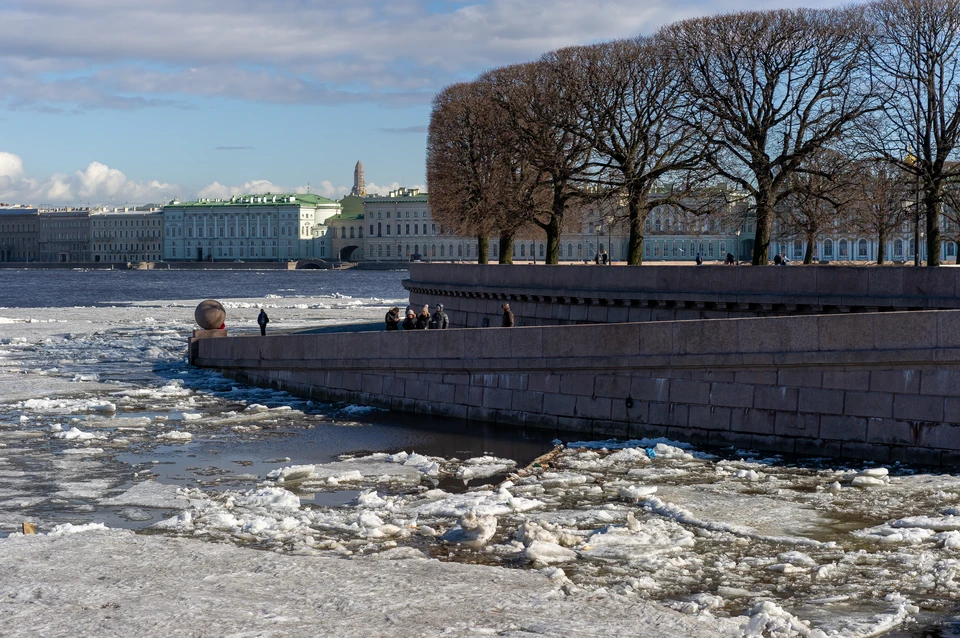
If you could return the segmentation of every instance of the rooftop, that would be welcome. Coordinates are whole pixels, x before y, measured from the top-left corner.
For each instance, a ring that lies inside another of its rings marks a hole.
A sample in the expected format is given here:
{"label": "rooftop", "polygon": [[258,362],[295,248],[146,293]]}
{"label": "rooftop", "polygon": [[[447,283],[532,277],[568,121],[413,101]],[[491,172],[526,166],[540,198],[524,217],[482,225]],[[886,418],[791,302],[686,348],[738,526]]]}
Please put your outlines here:
{"label": "rooftop", "polygon": [[419,201],[426,202],[428,199],[428,193],[421,193],[419,189],[415,188],[400,188],[391,192],[386,196],[369,196],[363,201],[376,203],[405,201]]}
{"label": "rooftop", "polygon": [[167,206],[192,207],[273,205],[299,206],[303,205],[312,206],[334,206],[338,204],[332,200],[313,194],[284,194],[265,193],[261,194],[248,194],[235,196],[231,198],[203,198],[193,201],[182,202],[178,200],[171,201]]}

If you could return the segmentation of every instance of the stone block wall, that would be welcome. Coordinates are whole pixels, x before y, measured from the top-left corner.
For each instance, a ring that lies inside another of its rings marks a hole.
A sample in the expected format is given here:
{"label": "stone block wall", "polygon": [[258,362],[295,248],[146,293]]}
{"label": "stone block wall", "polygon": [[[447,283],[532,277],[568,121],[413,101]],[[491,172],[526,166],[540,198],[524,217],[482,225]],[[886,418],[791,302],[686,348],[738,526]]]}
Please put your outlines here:
{"label": "stone block wall", "polygon": [[931,309],[960,309],[960,271],[952,268],[866,267],[840,266],[797,266],[761,268],[725,266],[680,267],[676,266],[582,266],[492,265],[413,263],[405,287],[409,290],[411,306],[444,303],[454,327],[500,326],[501,304],[508,301],[520,326],[628,322]]}
{"label": "stone block wall", "polygon": [[195,364],[218,369],[243,381],[276,388],[326,401],[346,401],[401,411],[510,424],[597,437],[665,436],[700,444],[851,458],[960,466],[960,310],[738,319],[400,332],[257,336],[199,340]]}

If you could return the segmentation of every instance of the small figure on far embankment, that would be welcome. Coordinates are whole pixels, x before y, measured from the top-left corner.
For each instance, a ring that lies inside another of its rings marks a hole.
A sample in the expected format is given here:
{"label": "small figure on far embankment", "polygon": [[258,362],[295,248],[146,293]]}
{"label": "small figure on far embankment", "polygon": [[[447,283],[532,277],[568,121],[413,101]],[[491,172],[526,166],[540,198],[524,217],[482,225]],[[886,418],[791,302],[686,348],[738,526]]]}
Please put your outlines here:
{"label": "small figure on far embankment", "polygon": [[431,319],[431,315],[428,305],[424,305],[421,311],[417,317],[417,329],[428,329],[430,325]]}
{"label": "small figure on far embankment", "polygon": [[259,314],[257,318],[257,322],[260,328],[261,336],[265,336],[266,332],[266,327],[269,322],[269,318],[267,314],[264,309],[261,309]]}
{"label": "small figure on far embankment", "polygon": [[775,266],[776,265],[783,265],[784,261],[782,255],[778,252],[774,257],[773,261]]}
{"label": "small figure on far embankment", "polygon": [[444,312],[442,304],[436,304],[436,310],[432,316],[430,324],[430,329],[447,329],[449,326],[449,320],[447,314]]}
{"label": "small figure on far embankment", "polygon": [[695,261],[697,266],[698,266],[702,265],[703,261],[703,259],[699,251],[696,255]]}
{"label": "small figure on far embankment", "polygon": [[413,308],[407,310],[405,319],[402,324],[402,328],[404,331],[409,330],[413,330],[418,329],[418,322],[415,314]]}
{"label": "small figure on far embankment", "polygon": [[733,254],[728,252],[725,261],[726,265],[735,265],[735,259]]}
{"label": "small figure on far embankment", "polygon": [[502,305],[503,314],[502,323],[502,327],[513,327],[515,324],[515,320],[514,315],[510,309],[510,306],[507,302]]}
{"label": "small figure on far embankment", "polygon": [[400,311],[398,307],[394,307],[386,312],[385,318],[386,330],[389,331],[395,331],[399,330],[400,318]]}

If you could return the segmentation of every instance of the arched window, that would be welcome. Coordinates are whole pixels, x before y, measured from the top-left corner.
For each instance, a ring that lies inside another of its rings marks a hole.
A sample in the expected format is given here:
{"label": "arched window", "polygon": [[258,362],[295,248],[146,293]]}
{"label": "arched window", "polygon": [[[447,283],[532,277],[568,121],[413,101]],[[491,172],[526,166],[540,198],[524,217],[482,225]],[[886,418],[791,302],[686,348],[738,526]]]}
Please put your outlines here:
{"label": "arched window", "polygon": [[868,245],[866,239],[860,239],[858,242],[858,259],[866,260],[868,257]]}
{"label": "arched window", "polygon": [[725,257],[727,251],[726,247],[725,242],[721,242],[719,246],[719,252],[721,257]]}
{"label": "arched window", "polygon": [[833,243],[831,239],[825,239],[823,243],[823,254],[822,252],[824,258],[833,258]]}
{"label": "arched window", "polygon": [[405,250],[405,255],[408,256],[411,254],[410,251],[410,245],[406,245]]}
{"label": "arched window", "polygon": [[520,247],[520,256],[525,256],[525,245],[521,244]]}
{"label": "arched window", "polygon": [[441,243],[440,248],[440,256],[443,257],[445,256],[445,248]]}
{"label": "arched window", "polygon": [[655,230],[658,232],[662,232],[662,221],[660,217],[661,216],[656,216],[655,219]]}
{"label": "arched window", "polygon": [[464,245],[460,244],[458,246],[458,257],[463,257],[463,246]]}
{"label": "arched window", "polygon": [[577,256],[582,258],[583,254],[583,249],[582,244],[578,243],[577,250]]}
{"label": "arched window", "polygon": [[432,257],[436,257],[437,255],[437,247],[434,243],[431,248],[431,255]]}
{"label": "arched window", "polygon": [[378,245],[378,257],[382,256],[383,251],[383,247],[382,245]]}
{"label": "arched window", "polygon": [[399,257],[403,255],[402,247],[403,246],[398,244],[397,251],[397,256]]}
{"label": "arched window", "polygon": [[802,259],[803,255],[803,244],[801,240],[794,240],[793,247],[794,259]]}
{"label": "arched window", "polygon": [[414,253],[415,255],[419,255],[420,253],[419,249],[419,245],[414,245]]}
{"label": "arched window", "polygon": [[391,247],[392,246],[388,245],[386,247],[386,257],[390,257],[391,255]]}
{"label": "arched window", "polygon": [[838,252],[839,251],[838,255],[840,259],[846,259],[848,255],[848,249],[847,251],[848,245],[846,239],[841,239],[839,242]]}
{"label": "arched window", "polygon": [[449,248],[449,256],[452,257],[454,252],[453,245],[454,244],[450,244],[448,248]]}
{"label": "arched window", "polygon": [[539,244],[539,255],[542,259],[545,255],[545,248],[544,244]]}
{"label": "arched window", "polygon": [[660,242],[655,242],[654,245],[654,257],[660,257],[661,255],[661,246]]}
{"label": "arched window", "polygon": [[901,260],[903,257],[903,247],[904,247],[902,239],[896,239],[894,242],[894,259],[900,258]]}
{"label": "arched window", "polygon": [[354,238],[355,236],[355,229],[354,227],[350,227],[350,238]]}
{"label": "arched window", "polygon": [[955,257],[957,254],[957,247],[956,243],[952,242],[948,242],[946,248],[946,255],[949,257]]}
{"label": "arched window", "polygon": [[567,257],[569,258],[573,257],[573,251],[572,244],[568,244]]}

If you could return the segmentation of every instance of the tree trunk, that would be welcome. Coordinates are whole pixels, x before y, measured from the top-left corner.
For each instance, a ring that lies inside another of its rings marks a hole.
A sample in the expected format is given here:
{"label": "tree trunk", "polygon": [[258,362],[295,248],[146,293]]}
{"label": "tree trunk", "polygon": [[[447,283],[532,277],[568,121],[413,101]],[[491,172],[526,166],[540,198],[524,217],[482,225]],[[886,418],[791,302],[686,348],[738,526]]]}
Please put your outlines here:
{"label": "tree trunk", "polygon": [[753,257],[752,261],[753,265],[768,265],[769,261],[769,248],[773,217],[773,211],[774,207],[769,192],[762,193],[757,196],[756,219],[756,227]]}
{"label": "tree trunk", "polygon": [[883,265],[885,262],[885,245],[887,237],[887,233],[886,229],[881,229],[878,233],[877,265]]}
{"label": "tree trunk", "polygon": [[942,186],[939,182],[935,182],[928,187],[924,196],[925,200],[924,205],[926,217],[927,249],[927,266],[934,267],[940,266],[940,247],[941,241],[939,224],[942,204]]}
{"label": "tree trunk", "polygon": [[649,213],[649,208],[646,204],[649,194],[648,189],[631,190],[628,201],[629,224],[630,230],[627,265],[642,265],[643,257],[644,226]]}
{"label": "tree trunk", "polygon": [[516,232],[514,229],[510,231],[501,231],[499,238],[499,249],[498,262],[501,264],[513,264],[513,245]]}
{"label": "tree trunk", "polygon": [[546,232],[546,264],[555,265],[559,263],[559,253],[564,213],[566,202],[559,190],[555,189],[554,199],[551,216],[549,221],[544,228]]}
{"label": "tree trunk", "polygon": [[489,246],[489,235],[485,233],[477,235],[478,247],[478,264],[488,264]]}
{"label": "tree trunk", "polygon": [[813,260],[813,254],[815,243],[815,234],[807,233],[806,242],[806,248],[803,261],[803,265],[808,265],[812,264]]}

